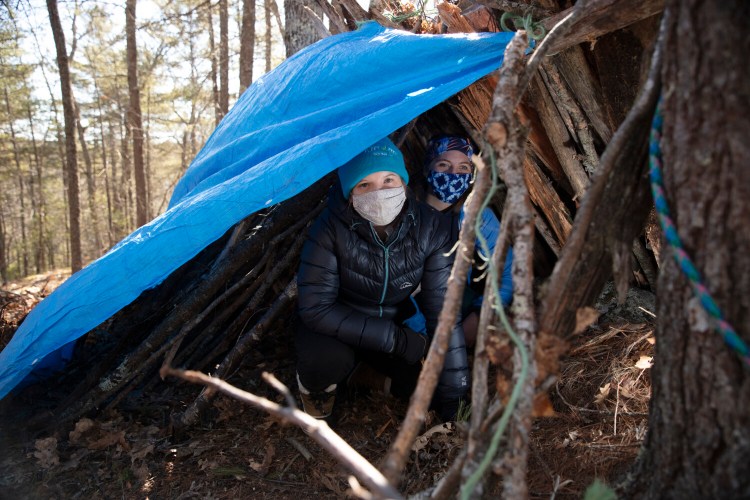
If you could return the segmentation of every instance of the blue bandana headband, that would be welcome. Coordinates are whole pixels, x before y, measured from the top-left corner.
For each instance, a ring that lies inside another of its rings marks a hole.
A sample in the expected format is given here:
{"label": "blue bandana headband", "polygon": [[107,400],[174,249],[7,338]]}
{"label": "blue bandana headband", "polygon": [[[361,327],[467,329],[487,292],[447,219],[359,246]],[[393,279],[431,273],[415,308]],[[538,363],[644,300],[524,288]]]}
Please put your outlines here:
{"label": "blue bandana headband", "polygon": [[465,138],[453,136],[445,136],[432,139],[428,142],[425,158],[425,166],[428,166],[436,158],[446,152],[452,150],[456,150],[463,153],[471,160],[473,153],[473,149],[470,142]]}
{"label": "blue bandana headband", "polygon": [[445,203],[452,204],[459,200],[462,195],[468,190],[472,174],[468,173],[445,173],[430,171],[427,177],[427,181],[436,196]]}

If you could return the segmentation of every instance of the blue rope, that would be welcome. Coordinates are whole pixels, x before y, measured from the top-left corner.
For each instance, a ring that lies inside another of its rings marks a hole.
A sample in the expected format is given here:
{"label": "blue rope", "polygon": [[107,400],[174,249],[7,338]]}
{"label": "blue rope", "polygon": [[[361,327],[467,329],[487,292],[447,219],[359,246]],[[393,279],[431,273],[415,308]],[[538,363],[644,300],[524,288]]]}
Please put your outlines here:
{"label": "blue rope", "polygon": [[650,175],[652,193],[661,226],[667,241],[674,252],[674,257],[678,265],[689,281],[695,294],[706,311],[715,319],[719,332],[722,336],[725,343],[736,352],[746,365],[750,367],[750,349],[728,322],[724,318],[721,310],[712,297],[704,283],[699,272],[685,250],[674,222],[671,217],[664,189],[662,171],[661,135],[663,122],[660,98],[652,122],[649,153]]}

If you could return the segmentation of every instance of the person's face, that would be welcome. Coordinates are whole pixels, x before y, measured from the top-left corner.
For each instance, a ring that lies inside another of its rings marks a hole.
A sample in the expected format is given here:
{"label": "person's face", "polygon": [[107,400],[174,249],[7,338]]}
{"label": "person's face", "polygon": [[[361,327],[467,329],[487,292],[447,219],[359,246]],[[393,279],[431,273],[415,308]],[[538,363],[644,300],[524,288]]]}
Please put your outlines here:
{"label": "person's face", "polygon": [[461,174],[472,173],[472,165],[470,160],[467,155],[460,151],[456,150],[449,150],[434,159],[430,164],[430,169],[436,172],[442,173]]}
{"label": "person's face", "polygon": [[403,182],[400,176],[394,172],[386,171],[379,171],[371,174],[360,180],[351,191],[351,194],[359,195],[383,189],[397,188],[403,186]]}

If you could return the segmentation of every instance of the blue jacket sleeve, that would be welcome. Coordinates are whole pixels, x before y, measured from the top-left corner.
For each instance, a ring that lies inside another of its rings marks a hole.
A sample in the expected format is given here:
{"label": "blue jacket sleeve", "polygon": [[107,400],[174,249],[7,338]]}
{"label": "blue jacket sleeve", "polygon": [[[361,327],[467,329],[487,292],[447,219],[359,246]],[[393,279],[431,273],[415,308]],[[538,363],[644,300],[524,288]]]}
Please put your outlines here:
{"label": "blue jacket sleeve", "polygon": [[[500,231],[500,223],[493,211],[489,208],[485,208],[481,214],[480,231],[488,246],[488,252],[486,255],[478,237],[476,241],[476,248],[481,258],[489,260],[495,249],[496,241]],[[500,291],[500,296],[503,306],[508,306],[513,298],[512,269],[513,251],[511,246],[508,250],[504,266],[499,285]],[[482,298],[481,296],[474,300],[473,305],[479,307],[482,303]],[[460,218],[463,219],[463,211]]]}

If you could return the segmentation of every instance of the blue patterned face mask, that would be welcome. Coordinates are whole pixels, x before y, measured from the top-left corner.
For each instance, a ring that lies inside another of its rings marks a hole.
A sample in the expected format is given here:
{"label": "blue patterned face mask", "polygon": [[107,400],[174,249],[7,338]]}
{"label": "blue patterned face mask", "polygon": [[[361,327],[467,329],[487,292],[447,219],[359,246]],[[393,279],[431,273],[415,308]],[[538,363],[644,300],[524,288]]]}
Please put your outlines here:
{"label": "blue patterned face mask", "polygon": [[430,171],[427,177],[427,182],[431,187],[434,194],[444,203],[453,204],[466,192],[469,187],[472,174],[468,173],[445,173]]}

